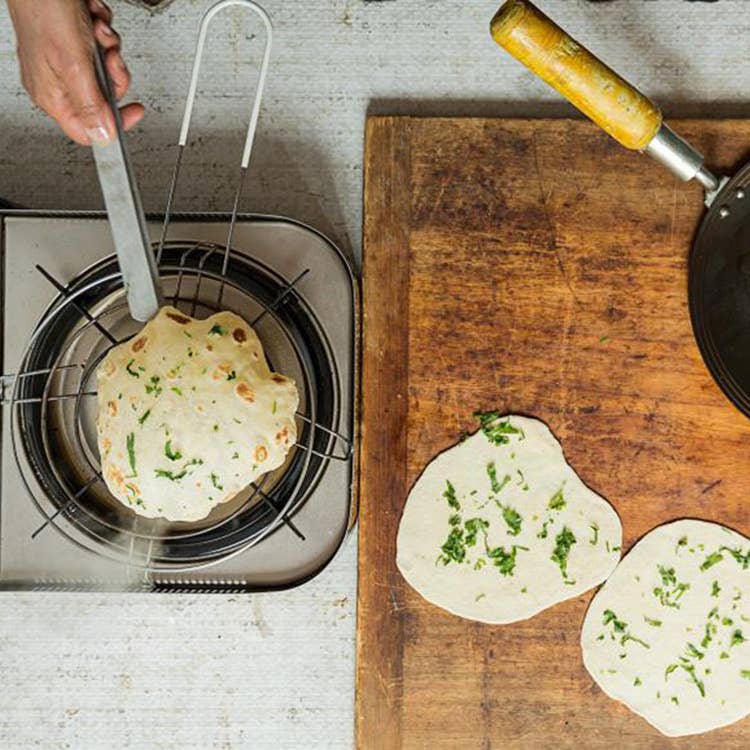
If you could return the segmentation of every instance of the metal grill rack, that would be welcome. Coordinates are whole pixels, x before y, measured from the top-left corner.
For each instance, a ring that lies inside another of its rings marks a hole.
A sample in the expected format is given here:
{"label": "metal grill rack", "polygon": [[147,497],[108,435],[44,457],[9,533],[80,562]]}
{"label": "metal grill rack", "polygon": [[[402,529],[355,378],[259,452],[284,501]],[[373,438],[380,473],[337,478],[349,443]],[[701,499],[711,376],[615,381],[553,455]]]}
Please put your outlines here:
{"label": "metal grill rack", "polygon": [[[95,370],[110,348],[133,335],[137,328],[128,315],[119,271],[112,257],[65,286],[39,267],[39,271],[60,292],[36,329],[12,383],[10,398],[13,449],[27,489],[44,519],[33,538],[51,525],[75,543],[99,554],[120,559],[131,567],[152,569],[197,567],[257,543],[284,522],[301,538],[305,538],[289,516],[305,501],[327,461],[351,461],[352,441],[337,430],[338,400],[340,386],[327,335],[295,285],[309,270],[288,281],[258,262],[231,252],[224,275],[224,247],[203,243],[165,243],[160,275],[173,304],[189,314],[210,314],[217,311],[217,290],[226,289],[224,308],[251,314],[255,328],[267,340],[270,365],[286,372],[295,371],[301,398],[297,417],[299,438],[282,468],[252,484],[246,495],[217,508],[203,524],[175,524],[139,517],[110,497],[101,476],[95,437]],[[12,378],[3,378],[7,388]]]}

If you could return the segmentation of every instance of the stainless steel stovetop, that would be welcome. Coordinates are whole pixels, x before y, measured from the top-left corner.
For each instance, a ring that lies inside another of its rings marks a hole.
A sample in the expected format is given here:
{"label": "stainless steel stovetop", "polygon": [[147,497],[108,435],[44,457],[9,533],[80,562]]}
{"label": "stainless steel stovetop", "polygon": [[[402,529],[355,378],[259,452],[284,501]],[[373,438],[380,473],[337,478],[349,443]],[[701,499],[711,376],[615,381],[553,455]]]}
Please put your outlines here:
{"label": "stainless steel stovetop", "polygon": [[[79,456],[68,452],[67,435],[73,434],[89,464],[96,463],[84,417],[91,406],[76,407],[65,397],[70,372],[84,372],[99,352],[83,344],[91,334],[83,295],[72,303],[49,282],[49,275],[71,291],[95,275],[113,249],[107,221],[101,213],[52,213],[9,211],[2,215],[2,248],[3,372],[12,374],[29,367],[28,343],[36,328],[34,357],[41,361],[54,349],[54,370],[20,379],[6,376],[3,385],[2,442],[2,473],[0,485],[0,589],[124,590],[129,591],[227,591],[277,589],[298,585],[320,572],[336,553],[355,519],[355,455],[354,445],[359,316],[356,282],[347,263],[335,246],[312,229],[283,218],[240,216],[233,236],[233,264],[256,263],[285,284],[296,278],[292,291],[300,307],[310,311],[323,361],[323,379],[301,373],[312,390],[323,387],[330,451],[313,442],[298,449],[315,462],[315,471],[304,474],[299,494],[287,499],[283,476],[257,495],[242,499],[232,513],[195,532],[148,526],[128,509],[95,506],[102,498],[88,495],[88,487],[96,484],[96,476],[77,478]],[[207,214],[174,217],[170,229],[169,241],[181,247],[224,242],[227,216]],[[270,358],[291,356],[275,315],[269,315],[257,327]],[[226,306],[249,319],[257,312],[252,296],[240,295],[228,296]],[[85,309],[60,331],[47,323],[53,310]],[[102,324],[118,308],[115,290],[99,304]],[[185,537],[208,541],[185,552]],[[40,423],[42,428],[42,448],[35,448],[33,433]],[[157,220],[148,225],[153,239],[157,239],[162,225]],[[220,550],[211,548],[215,538],[232,539]],[[286,292],[273,299],[268,308],[286,303]],[[39,393],[46,401],[39,422]],[[76,493],[69,488],[72,481],[83,482]]]}

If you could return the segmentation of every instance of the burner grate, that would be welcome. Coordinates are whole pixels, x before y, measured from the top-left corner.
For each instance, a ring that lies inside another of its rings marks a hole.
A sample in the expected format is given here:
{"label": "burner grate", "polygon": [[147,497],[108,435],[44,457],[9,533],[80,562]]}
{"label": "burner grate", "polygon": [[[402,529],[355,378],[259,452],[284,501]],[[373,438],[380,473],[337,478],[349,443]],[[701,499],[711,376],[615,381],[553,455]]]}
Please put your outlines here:
{"label": "burner grate", "polygon": [[53,527],[77,544],[105,556],[123,560],[130,566],[152,569],[197,567],[256,544],[284,522],[301,541],[306,538],[289,516],[309,496],[328,460],[351,462],[353,442],[338,429],[340,385],[327,334],[297,287],[310,272],[307,268],[289,281],[253,259],[210,243],[165,242],[159,273],[174,305],[193,316],[215,312],[219,304],[253,321],[273,368],[292,375],[300,387],[299,438],[282,468],[251,484],[247,494],[216,508],[204,523],[172,525],[161,519],[144,519],[118,503],[107,490],[101,475],[95,437],[95,370],[110,348],[134,335],[138,328],[128,314],[121,277],[114,258],[109,258],[65,286],[39,266],[40,273],[60,292],[35,330],[12,386],[10,397],[13,449],[26,485],[44,520],[31,536],[35,540],[44,528]]}

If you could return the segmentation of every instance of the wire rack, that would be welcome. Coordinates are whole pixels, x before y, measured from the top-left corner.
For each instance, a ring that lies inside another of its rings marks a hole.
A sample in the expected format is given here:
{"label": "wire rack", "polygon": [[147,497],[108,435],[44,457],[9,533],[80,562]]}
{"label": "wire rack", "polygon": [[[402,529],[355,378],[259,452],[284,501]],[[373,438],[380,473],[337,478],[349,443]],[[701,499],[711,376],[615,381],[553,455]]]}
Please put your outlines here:
{"label": "wire rack", "polygon": [[[327,333],[300,290],[311,272],[308,267],[289,280],[232,245],[241,194],[250,158],[271,48],[272,26],[266,12],[250,0],[223,0],[210,8],[202,20],[160,240],[153,247],[166,299],[194,318],[229,308],[248,319],[264,345],[271,367],[294,377],[300,391],[297,440],[281,468],[260,478],[233,500],[216,507],[201,523],[174,523],[140,517],[114,499],[103,481],[95,437],[96,368],[110,349],[137,333],[139,327],[129,316],[121,274],[113,255],[67,282],[55,278],[42,266],[36,268],[58,293],[31,336],[16,374],[2,376],[2,401],[10,406],[13,453],[27,491],[43,518],[31,535],[33,541],[51,527],[80,547],[135,568],[154,570],[194,569],[238,553],[262,540],[285,523],[301,541],[305,538],[292,519],[295,510],[313,493],[329,461],[352,462],[353,443],[340,429],[341,382]],[[168,240],[174,198],[189,130],[206,36],[213,17],[229,6],[243,6],[259,16],[267,33],[225,244]]]}

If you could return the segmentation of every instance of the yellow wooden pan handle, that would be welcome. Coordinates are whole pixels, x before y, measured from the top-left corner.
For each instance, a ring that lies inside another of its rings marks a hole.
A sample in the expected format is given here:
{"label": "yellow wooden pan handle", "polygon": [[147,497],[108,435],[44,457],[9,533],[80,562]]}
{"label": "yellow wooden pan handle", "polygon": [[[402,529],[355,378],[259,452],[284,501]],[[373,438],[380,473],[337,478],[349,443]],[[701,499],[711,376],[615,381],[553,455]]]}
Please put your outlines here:
{"label": "yellow wooden pan handle", "polygon": [[493,39],[511,54],[564,96],[586,115],[627,148],[641,150],[651,141],[661,125],[662,115],[657,106],[577,42],[532,4],[526,0],[507,0],[491,21],[490,28]]}

